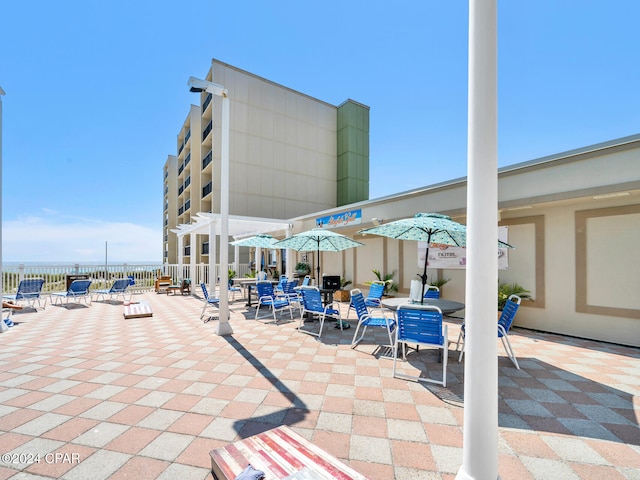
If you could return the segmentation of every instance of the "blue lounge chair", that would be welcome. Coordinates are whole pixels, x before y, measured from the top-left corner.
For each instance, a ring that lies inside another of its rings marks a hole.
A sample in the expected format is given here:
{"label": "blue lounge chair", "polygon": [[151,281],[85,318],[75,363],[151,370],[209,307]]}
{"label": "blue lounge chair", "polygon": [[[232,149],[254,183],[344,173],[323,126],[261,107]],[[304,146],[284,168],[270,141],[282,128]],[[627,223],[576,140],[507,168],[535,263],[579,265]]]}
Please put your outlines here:
{"label": "blue lounge chair", "polygon": [[[413,304],[399,305],[396,312],[397,320],[397,325],[394,346],[394,354],[393,373],[394,377],[439,384],[446,387],[446,370],[448,358],[448,331],[447,324],[443,325],[443,316],[439,308],[434,306]],[[396,372],[396,364],[400,346],[402,345],[403,357],[406,361],[406,347],[407,343],[418,346],[426,346],[435,347],[442,350],[442,364],[443,372],[441,381],[425,377],[402,374]]]}
{"label": "blue lounge chair", "polygon": [[209,306],[218,310],[218,316],[210,316],[205,319],[203,323],[207,323],[211,318],[218,319],[219,317],[219,302],[220,302],[219,298],[209,297],[208,290],[204,282],[199,284],[203,292],[204,298],[204,303],[200,318],[203,319],[206,310]]}
{"label": "blue lounge chair", "polygon": [[[321,293],[317,287],[309,286],[299,288],[298,290],[302,298],[302,307],[299,327],[298,328],[299,331],[315,336],[320,337],[322,333],[324,322],[327,317],[335,317],[341,329],[345,329],[342,321],[340,311],[337,305],[333,303],[323,306]],[[304,319],[312,316],[317,316],[320,323],[319,330],[317,333],[302,328]]]}
{"label": "blue lounge chair", "polygon": [[2,301],[2,317],[5,317],[5,313],[7,318],[0,318],[0,332],[6,331],[9,328],[14,326],[14,322],[12,321],[11,316],[14,310],[21,310],[23,307],[12,302],[8,302]]}
{"label": "blue lounge chair", "polygon": [[87,306],[91,301],[91,296],[89,290],[92,280],[74,280],[69,286],[66,292],[57,292],[51,293],[52,304],[62,303],[62,300],[65,299],[67,308],[69,303],[69,299],[76,303],[80,303],[80,300],[84,300]]}
{"label": "blue lounge chair", "polygon": [[[518,370],[520,368],[508,337],[508,332],[513,322],[521,302],[521,298],[516,295],[510,295],[506,302],[502,312],[498,321],[497,330],[498,338],[501,339],[507,355]],[[459,361],[462,360],[464,353],[465,326],[463,323],[456,344],[456,351],[458,351],[459,345],[462,342],[462,348],[460,352]]]}
{"label": "blue lounge chair", "polygon": [[[372,327],[385,328],[387,332],[389,340],[387,347],[393,349],[394,345],[392,334],[396,327],[396,323],[395,319],[387,317],[381,309],[379,316],[374,317],[370,312],[362,293],[358,288],[351,290],[351,304],[357,313],[358,319],[358,324],[354,333],[351,348],[355,348],[365,335],[367,327]],[[362,333],[358,339],[357,334],[362,326]]]}
{"label": "blue lounge chair", "polygon": [[24,303],[37,310],[35,304],[37,301],[38,306],[45,310],[46,304],[46,298],[42,298],[41,295],[45,280],[40,278],[32,278],[30,279],[25,279],[20,281],[16,294],[12,295],[3,295],[2,299],[10,300],[17,304]]}
{"label": "blue lounge chair", "polygon": [[[128,278],[121,279],[115,280],[113,284],[110,289],[96,290],[92,292],[96,301],[100,299],[101,296],[103,301],[106,295],[109,295],[109,300],[113,300],[114,296],[117,301],[119,296],[122,296],[123,302],[127,301],[126,295],[128,294],[127,290],[130,285],[130,279]],[[131,294],[129,294],[129,301],[131,298]]]}

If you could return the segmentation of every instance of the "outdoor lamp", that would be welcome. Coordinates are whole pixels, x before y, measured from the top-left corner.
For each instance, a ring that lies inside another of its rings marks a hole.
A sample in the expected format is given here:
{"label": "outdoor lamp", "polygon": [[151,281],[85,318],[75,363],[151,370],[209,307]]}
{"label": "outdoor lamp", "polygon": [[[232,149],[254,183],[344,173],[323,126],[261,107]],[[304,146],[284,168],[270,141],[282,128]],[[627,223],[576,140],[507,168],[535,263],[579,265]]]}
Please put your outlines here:
{"label": "outdoor lamp", "polygon": [[[221,164],[220,187],[220,214],[221,218],[220,231],[220,262],[219,305],[220,315],[217,332],[218,335],[225,335],[233,333],[229,320],[229,312],[228,293],[229,289],[228,266],[229,198],[229,103],[228,92],[223,86],[193,77],[189,77],[188,84],[191,92],[203,92],[222,97],[221,142]],[[214,277],[215,263],[212,265],[210,260],[210,279]],[[209,258],[215,258],[215,252],[210,252]]]}

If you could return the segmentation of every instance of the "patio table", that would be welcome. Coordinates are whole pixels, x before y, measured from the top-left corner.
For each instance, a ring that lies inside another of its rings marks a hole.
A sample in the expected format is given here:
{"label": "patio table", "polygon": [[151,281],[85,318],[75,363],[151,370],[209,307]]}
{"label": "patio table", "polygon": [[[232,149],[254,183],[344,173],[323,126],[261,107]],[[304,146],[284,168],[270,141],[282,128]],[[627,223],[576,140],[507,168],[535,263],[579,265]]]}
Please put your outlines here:
{"label": "patio table", "polygon": [[[443,315],[448,316],[456,312],[465,308],[465,304],[456,301],[441,299],[429,299],[425,298],[423,304],[428,305],[435,306],[441,309]],[[392,298],[381,299],[382,306],[393,311],[397,310],[398,306],[404,304],[414,304],[419,305],[419,302],[414,302],[408,297],[396,297]]]}
{"label": "patio table", "polygon": [[[238,281],[243,289],[247,289],[247,302],[245,306],[252,307],[251,295],[253,287],[255,287],[257,283],[257,279],[243,279]],[[272,285],[277,285],[279,282],[276,280],[265,280],[272,283]],[[235,284],[235,278],[234,281]]]}

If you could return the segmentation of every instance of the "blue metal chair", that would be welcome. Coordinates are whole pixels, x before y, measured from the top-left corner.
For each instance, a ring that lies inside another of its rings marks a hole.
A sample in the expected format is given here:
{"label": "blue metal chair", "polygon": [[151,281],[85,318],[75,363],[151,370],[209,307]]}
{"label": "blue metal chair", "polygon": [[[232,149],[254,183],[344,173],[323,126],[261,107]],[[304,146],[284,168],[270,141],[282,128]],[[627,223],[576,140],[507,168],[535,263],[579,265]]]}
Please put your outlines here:
{"label": "blue metal chair", "polygon": [[[384,292],[385,287],[385,283],[380,281],[374,281],[371,285],[368,293],[364,300],[366,307],[371,308],[376,308],[382,310],[381,300]],[[352,308],[354,308],[353,300],[351,300],[347,314],[348,319]],[[358,289],[359,293],[361,291]]]}
{"label": "blue metal chair", "polygon": [[[35,303],[37,302],[38,306],[45,310],[46,304],[46,298],[41,298],[41,295],[45,280],[41,278],[31,278],[29,279],[24,279],[20,281],[16,294],[12,295],[3,295],[3,299],[10,300],[17,304],[24,303],[35,309]],[[41,304],[41,300],[44,302]]]}
{"label": "blue metal chair", "polygon": [[300,310],[302,306],[298,285],[298,278],[290,281],[286,281],[283,285],[283,291],[280,296],[287,298],[290,303],[292,307],[298,308]]}
{"label": "blue metal chair", "polygon": [[[119,296],[122,296],[123,302],[127,301],[126,297],[127,293],[127,290],[130,285],[131,280],[128,278],[121,279],[115,280],[110,289],[96,290],[92,292],[94,296],[94,300],[98,301],[101,296],[103,301],[106,295],[109,295],[109,300],[111,300],[115,297],[116,301]],[[129,299],[131,298],[131,294],[129,294]]]}
{"label": "blue metal chair", "polygon": [[[357,313],[358,319],[358,324],[354,333],[351,348],[355,348],[365,335],[367,327],[374,327],[385,328],[388,334],[389,342],[388,348],[393,348],[394,344],[392,333],[396,327],[396,323],[395,319],[386,317],[381,309],[381,316],[375,317],[371,315],[362,292],[358,288],[351,290],[351,304]],[[362,326],[362,333],[360,337],[357,337],[358,331]]]}
{"label": "blue metal chair", "polygon": [[[311,286],[305,286],[298,289],[302,299],[302,307],[299,327],[298,328],[299,331],[315,336],[320,337],[322,333],[324,322],[327,317],[332,317],[336,318],[341,330],[344,330],[344,324],[341,318],[341,314],[339,308],[333,308],[338,305],[334,303],[323,305],[321,293],[317,287]],[[304,318],[317,316],[320,323],[319,331],[316,333],[312,331],[303,329]]]}
{"label": "blue metal chair", "polygon": [[78,280],[73,280],[69,286],[66,292],[57,292],[51,293],[52,304],[62,303],[62,299],[66,299],[66,305],[68,308],[69,299],[77,303],[83,299],[88,306],[91,300],[91,296],[89,290],[92,280]]}
{"label": "blue metal chair", "polygon": [[288,299],[283,296],[277,296],[274,291],[273,286],[270,282],[259,282],[256,283],[256,287],[258,294],[258,306],[257,304],[255,319],[257,320],[259,317],[260,306],[265,306],[270,308],[273,316],[274,322],[277,323],[276,312],[281,312],[288,308],[290,314],[290,318],[293,319],[291,305]]}
{"label": "blue metal chair", "polygon": [[237,294],[241,295],[242,291],[241,287],[235,285],[233,281],[233,279],[229,279],[228,285],[228,289],[229,299],[231,301],[235,300]]}
{"label": "blue metal chair", "polygon": [[[394,377],[439,384],[446,386],[446,370],[448,358],[448,331],[447,324],[443,325],[443,318],[441,310],[434,306],[413,304],[399,305],[396,312],[397,324],[394,346],[394,356],[393,373]],[[406,360],[406,347],[407,343],[418,346],[427,346],[442,349],[442,381],[424,377],[396,373],[396,364],[400,345],[402,345],[403,359]]]}
{"label": "blue metal chair", "polygon": [[[518,370],[520,368],[508,337],[508,332],[513,322],[521,302],[521,298],[516,295],[510,295],[506,302],[502,312],[498,320],[497,330],[498,336],[501,339],[507,355]],[[459,345],[462,342],[462,348],[460,352],[459,361],[462,361],[464,352],[465,326],[463,323],[456,344],[456,351],[458,351]]]}
{"label": "blue metal chair", "polygon": [[200,285],[204,296],[204,303],[200,318],[201,320],[205,316],[205,312],[208,307],[216,308],[218,311],[218,316],[210,316],[203,322],[206,323],[212,318],[217,319],[219,318],[219,298],[209,297],[208,290],[205,283],[203,281]]}
{"label": "blue metal chair", "polygon": [[435,286],[427,285],[425,290],[424,297],[424,298],[431,299],[439,299],[440,297],[440,290],[439,288]]}
{"label": "blue metal chair", "polygon": [[274,292],[279,295],[280,294],[284,293],[284,286],[287,281],[288,281],[288,277],[285,275],[280,275],[278,283],[274,288]]}

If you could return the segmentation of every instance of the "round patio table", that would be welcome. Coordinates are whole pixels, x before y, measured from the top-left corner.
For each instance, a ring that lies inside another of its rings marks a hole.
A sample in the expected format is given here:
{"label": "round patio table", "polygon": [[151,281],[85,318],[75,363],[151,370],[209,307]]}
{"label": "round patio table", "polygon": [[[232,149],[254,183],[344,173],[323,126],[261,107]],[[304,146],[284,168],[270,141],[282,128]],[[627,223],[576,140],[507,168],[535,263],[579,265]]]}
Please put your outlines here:
{"label": "round patio table", "polygon": [[[441,309],[443,315],[449,315],[465,308],[465,304],[456,301],[441,299],[429,299],[425,298],[423,304],[428,305],[435,306]],[[409,297],[396,297],[392,298],[381,299],[382,306],[391,310],[397,310],[398,306],[404,304],[414,304],[419,305],[419,302],[413,303]]]}

